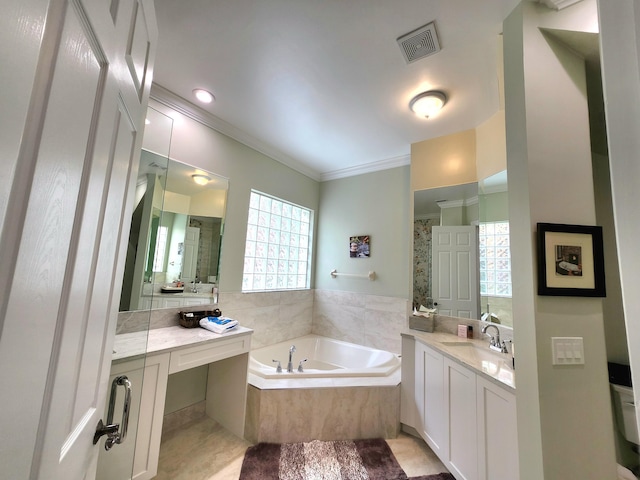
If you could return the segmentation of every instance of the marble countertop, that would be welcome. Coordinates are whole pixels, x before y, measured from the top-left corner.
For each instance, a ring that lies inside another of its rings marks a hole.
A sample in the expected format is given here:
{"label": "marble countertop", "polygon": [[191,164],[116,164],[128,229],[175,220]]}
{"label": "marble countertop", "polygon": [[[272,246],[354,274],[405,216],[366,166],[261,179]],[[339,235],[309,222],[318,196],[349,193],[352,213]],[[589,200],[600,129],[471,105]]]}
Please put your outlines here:
{"label": "marble countertop", "polygon": [[427,346],[434,348],[449,358],[462,365],[469,367],[497,385],[515,391],[515,371],[512,367],[512,358],[510,353],[504,354],[489,349],[488,340],[470,339],[459,337],[450,333],[434,332],[430,333],[409,329],[401,335],[412,337]]}
{"label": "marble countertop", "polygon": [[116,335],[113,350],[112,361],[128,360],[140,355],[170,351],[183,347],[214,342],[241,335],[251,334],[253,330],[245,327],[239,326],[232,330],[223,334],[217,334],[203,328],[186,328],[179,326],[174,326],[144,331]]}

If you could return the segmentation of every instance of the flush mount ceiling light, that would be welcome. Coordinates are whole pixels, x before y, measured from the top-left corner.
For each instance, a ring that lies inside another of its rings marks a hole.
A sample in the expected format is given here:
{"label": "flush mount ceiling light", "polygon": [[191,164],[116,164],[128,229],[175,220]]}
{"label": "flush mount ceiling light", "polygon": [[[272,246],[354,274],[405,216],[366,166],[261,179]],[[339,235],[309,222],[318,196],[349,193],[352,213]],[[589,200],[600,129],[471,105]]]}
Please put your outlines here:
{"label": "flush mount ceiling light", "polygon": [[201,174],[194,174],[193,173],[192,178],[195,183],[199,185],[206,185],[211,179],[211,178],[205,175]]}
{"label": "flush mount ceiling light", "polygon": [[193,93],[198,100],[203,103],[210,103],[216,98],[209,91],[202,89],[195,89],[194,88]]}
{"label": "flush mount ceiling light", "polygon": [[421,117],[428,118],[435,114],[443,107],[447,100],[446,95],[440,91],[428,91],[419,94],[412,99],[409,105],[410,109],[417,115]]}

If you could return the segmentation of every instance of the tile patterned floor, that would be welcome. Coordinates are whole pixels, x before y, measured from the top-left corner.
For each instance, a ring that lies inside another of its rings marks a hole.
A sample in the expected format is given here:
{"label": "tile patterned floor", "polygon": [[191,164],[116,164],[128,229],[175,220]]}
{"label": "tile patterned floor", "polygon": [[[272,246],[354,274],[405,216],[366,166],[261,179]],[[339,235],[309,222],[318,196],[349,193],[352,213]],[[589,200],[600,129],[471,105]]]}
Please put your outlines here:
{"label": "tile patterned floor", "polygon": [[[210,418],[204,417],[180,428],[164,434],[162,439],[157,480],[238,480],[245,450],[252,444],[233,435]],[[421,439],[402,433],[398,438],[387,440],[396,458],[409,477],[431,474],[447,471],[437,457]]]}

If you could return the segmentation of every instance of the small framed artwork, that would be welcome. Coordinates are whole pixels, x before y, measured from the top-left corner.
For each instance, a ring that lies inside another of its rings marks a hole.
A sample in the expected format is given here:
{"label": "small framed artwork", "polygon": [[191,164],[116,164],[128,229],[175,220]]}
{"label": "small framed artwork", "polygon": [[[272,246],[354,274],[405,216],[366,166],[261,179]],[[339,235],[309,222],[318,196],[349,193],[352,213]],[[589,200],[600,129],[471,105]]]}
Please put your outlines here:
{"label": "small framed artwork", "polygon": [[366,258],[370,257],[370,238],[369,234],[364,236],[351,236],[349,242],[349,253],[350,257],[355,258]]}
{"label": "small framed artwork", "polygon": [[550,296],[569,296],[606,297],[603,249],[603,241],[602,228],[598,226],[590,226],[537,223],[538,253],[538,294]]}

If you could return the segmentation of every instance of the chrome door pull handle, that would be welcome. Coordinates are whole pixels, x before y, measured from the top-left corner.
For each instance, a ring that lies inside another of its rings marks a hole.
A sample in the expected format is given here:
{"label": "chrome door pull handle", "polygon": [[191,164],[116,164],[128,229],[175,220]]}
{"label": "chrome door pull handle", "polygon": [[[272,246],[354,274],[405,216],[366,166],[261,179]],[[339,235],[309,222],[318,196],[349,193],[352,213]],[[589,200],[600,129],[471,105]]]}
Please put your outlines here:
{"label": "chrome door pull handle", "polygon": [[[107,416],[107,424],[105,425],[101,419],[98,424],[94,435],[93,444],[95,445],[103,435],[107,435],[107,439],[105,442],[105,450],[110,450],[116,444],[121,444],[125,439],[127,434],[129,417],[131,402],[131,383],[126,376],[122,375],[115,378],[112,383]],[[125,392],[121,424],[114,424],[113,419],[117,394],[117,386],[124,386]]]}

